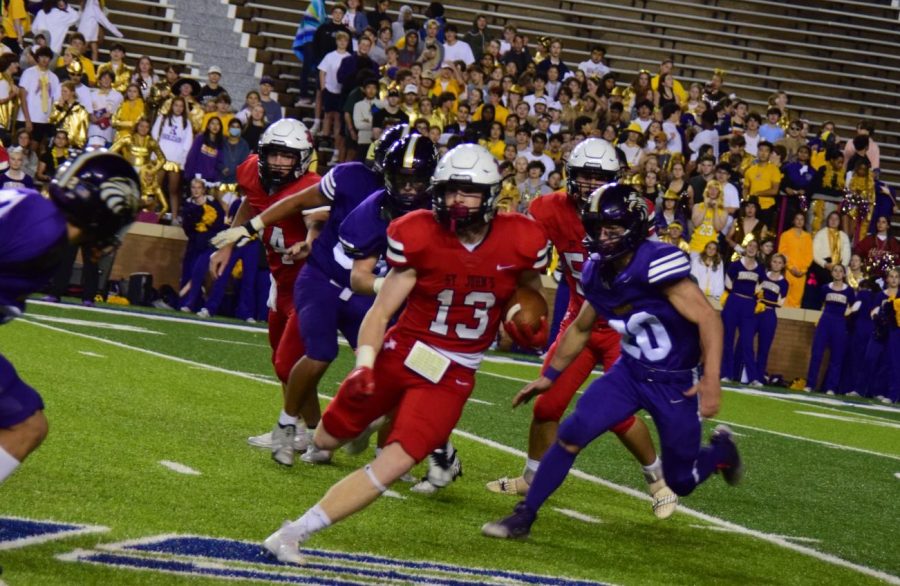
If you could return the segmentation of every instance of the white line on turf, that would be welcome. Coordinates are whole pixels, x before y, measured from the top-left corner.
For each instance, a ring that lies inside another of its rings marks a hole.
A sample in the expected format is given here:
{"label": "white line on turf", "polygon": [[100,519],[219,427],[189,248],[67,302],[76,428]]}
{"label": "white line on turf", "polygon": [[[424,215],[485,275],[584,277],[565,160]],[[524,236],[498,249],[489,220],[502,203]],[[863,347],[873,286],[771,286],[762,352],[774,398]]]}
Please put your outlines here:
{"label": "white line on turf", "polygon": [[[854,563],[831,554],[793,543],[780,536],[744,527],[723,519],[679,505],[678,511],[710,523],[731,529],[736,533],[759,539],[790,550],[882,580],[895,585],[900,586],[900,578],[870,567]],[[22,319],[23,322],[50,330],[84,338],[191,366],[206,366],[206,369],[268,384],[278,384],[249,374],[211,366],[102,338],[98,338],[41,323]],[[645,501],[650,500],[650,496],[638,490],[611,482],[573,468],[570,473],[575,477]],[[452,433],[515,456],[525,458],[525,452],[498,442],[455,428]],[[793,438],[816,443],[826,443],[795,436]],[[871,453],[878,456],[883,454]]]}
{"label": "white line on turf", "polygon": [[99,354],[93,352],[85,351],[78,351],[79,354],[90,357],[99,358],[107,358],[103,355]]}
{"label": "white line on turf", "polygon": [[269,348],[269,344],[262,344],[252,343],[230,340],[214,338],[204,337],[199,337],[198,339],[206,341],[229,344],[247,346],[254,347]]}
{"label": "white line on turf", "polygon": [[[900,578],[876,569],[851,562],[824,552],[794,543],[781,536],[748,528],[702,512],[680,505],[677,511],[729,530],[735,533],[759,539],[822,561],[847,568],[885,581],[892,584],[900,585]],[[575,477],[648,502],[651,496],[632,488],[614,483],[573,468],[569,473]],[[476,442],[522,458],[527,457],[525,452],[500,443],[456,428],[453,433]]]}
{"label": "white line on turf", "polygon": [[895,478],[900,479],[900,472],[898,472],[894,474]]}
{"label": "white line on turf", "polygon": [[406,500],[407,497],[402,495],[399,493],[395,491],[389,489],[389,490],[384,491],[383,496],[390,498],[392,498],[402,500]]}
{"label": "white line on turf", "polygon": [[168,460],[160,460],[159,464],[168,469],[181,474],[188,475],[197,476],[201,475],[201,472],[184,464]]}
{"label": "white line on turf", "polygon": [[477,404],[481,404],[490,406],[494,406],[495,404],[494,403],[470,397],[468,400],[469,401]]}
{"label": "white line on turf", "polygon": [[822,440],[818,440],[805,437],[742,424],[719,419],[712,419],[711,421],[723,423],[727,425],[751,430],[797,440],[814,443],[835,449],[856,452],[900,461],[900,456],[893,455],[830,442]]}
{"label": "white line on turf", "polygon": [[[775,534],[771,534],[769,535],[794,542],[817,543],[821,543],[821,539]],[[739,533],[730,528],[713,525],[707,525],[693,524],[689,527],[700,529],[731,533]]]}
{"label": "white line on turf", "polygon": [[552,507],[553,510],[563,515],[583,522],[595,524],[602,523],[601,519],[570,509],[564,508]]}
{"label": "white line on turf", "polygon": [[94,321],[82,320],[37,314],[30,314],[29,317],[39,320],[54,323],[113,330],[136,333],[156,335],[164,335],[163,333],[135,326]]}
{"label": "white line on turf", "polygon": [[882,420],[864,419],[859,417],[851,416],[843,416],[807,411],[798,411],[800,410],[794,412],[803,415],[838,421],[852,423],[856,423],[881,427],[886,427],[896,429],[900,429],[900,424],[894,422],[890,422]]}

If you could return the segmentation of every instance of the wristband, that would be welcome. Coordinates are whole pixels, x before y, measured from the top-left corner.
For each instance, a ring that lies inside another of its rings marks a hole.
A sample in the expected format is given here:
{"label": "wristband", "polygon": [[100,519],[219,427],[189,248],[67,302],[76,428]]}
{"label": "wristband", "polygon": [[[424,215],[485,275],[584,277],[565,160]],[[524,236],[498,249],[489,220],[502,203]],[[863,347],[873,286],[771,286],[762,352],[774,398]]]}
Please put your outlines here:
{"label": "wristband", "polygon": [[243,225],[249,233],[257,233],[261,231],[265,228],[265,224],[260,216],[256,216],[250,220]]}
{"label": "wristband", "polygon": [[356,367],[358,368],[362,367],[369,368],[373,368],[376,356],[376,353],[373,347],[368,345],[364,345],[357,348],[356,361]]}
{"label": "wristband", "polygon": [[385,280],[385,278],[383,277],[378,277],[374,279],[373,286],[373,290],[376,295],[378,294],[382,287]]}
{"label": "wristband", "polygon": [[546,370],[541,375],[550,380],[551,382],[555,382],[559,377],[562,373],[562,371],[556,369],[549,365]]}

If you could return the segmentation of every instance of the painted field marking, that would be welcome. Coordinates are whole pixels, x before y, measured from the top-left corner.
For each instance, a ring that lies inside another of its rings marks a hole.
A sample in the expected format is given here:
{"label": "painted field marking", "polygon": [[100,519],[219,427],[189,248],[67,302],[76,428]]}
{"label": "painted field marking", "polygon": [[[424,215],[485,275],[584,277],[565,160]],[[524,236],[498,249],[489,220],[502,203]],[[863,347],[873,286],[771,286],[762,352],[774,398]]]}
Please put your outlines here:
{"label": "painted field marking", "polygon": [[900,479],[900,472],[898,472],[894,474],[895,478]]}
{"label": "painted field marking", "polygon": [[163,333],[136,326],[86,320],[67,318],[37,314],[29,314],[29,317],[37,320],[54,323],[79,326],[144,334],[157,335],[165,335]]}
{"label": "painted field marking", "polygon": [[[732,528],[736,532],[775,544],[822,561],[847,568],[885,581],[900,586],[900,578],[879,570],[851,562],[830,554],[795,544],[775,535],[747,528],[714,516],[679,505],[679,511],[710,523]],[[176,357],[102,338],[94,338],[88,335],[29,320],[21,320],[26,323],[54,331],[84,338],[191,366],[206,366],[208,370],[231,375],[267,384],[279,384],[245,373],[237,372]],[[570,473],[574,476],[645,501],[650,500],[650,496],[637,490],[602,479],[574,468]],[[454,429],[453,433],[499,450],[522,458],[526,456],[525,452],[462,430]],[[777,432],[769,432],[792,438],[868,454],[896,459],[897,457],[810,439]],[[732,423],[733,425],[765,432],[770,431]]]}
{"label": "painted field marking", "polygon": [[476,399],[471,397],[467,400],[470,402],[476,403],[477,404],[481,404],[489,406],[493,406],[496,404],[491,402],[478,399]]}
{"label": "painted field marking", "polygon": [[230,340],[215,338],[203,337],[199,337],[198,339],[206,341],[228,344],[245,346],[265,348],[269,348],[269,344],[264,344],[252,343]]}
{"label": "painted field marking", "polygon": [[851,416],[843,416],[807,411],[798,411],[800,410],[794,412],[803,415],[838,421],[876,426],[881,427],[886,427],[896,429],[900,429],[900,423],[891,422],[883,420],[866,419],[859,417]]}
{"label": "painted field marking", "polygon": [[[802,537],[774,534],[770,534],[779,538],[795,542],[812,543],[821,543],[821,540],[813,538]],[[689,527],[700,529],[722,532],[735,533],[735,531],[731,529],[714,525],[705,525],[693,524]]]}
{"label": "painted field marking", "polygon": [[851,451],[890,459],[900,461],[900,456],[844,445],[822,440],[818,440],[792,434],[785,433],[757,427],[714,418],[710,420],[732,426],[792,439],[813,443],[840,450]]}
{"label": "painted field marking", "polygon": [[570,509],[564,508],[552,507],[553,510],[565,516],[584,522],[594,524],[602,523],[601,519]]}
{"label": "painted field marking", "polygon": [[79,354],[90,357],[99,358],[106,358],[106,356],[92,352],[88,351],[78,351]]}
{"label": "painted field marking", "polygon": [[160,460],[159,464],[168,469],[180,474],[196,476],[201,475],[201,472],[184,464],[168,460]]}
{"label": "painted field marking", "polygon": [[46,520],[39,520],[10,516],[1,516],[0,521],[0,550],[6,550],[15,549],[80,535],[108,532],[109,528],[103,526],[68,523]]}
{"label": "painted field marking", "polygon": [[392,498],[402,500],[406,500],[407,497],[393,490],[389,489],[382,493],[384,497]]}
{"label": "painted field marking", "polygon": [[223,578],[306,584],[342,585],[398,583],[449,586],[507,586],[511,584],[532,584],[538,586],[602,586],[599,582],[515,571],[462,566],[450,563],[401,559],[366,553],[354,553],[304,548],[300,550],[306,561],[302,566],[280,563],[266,553],[259,543],[220,538],[185,535],[161,535],[119,543],[98,545],[96,550],[79,550],[56,556],[59,560],[180,574],[213,576]]}

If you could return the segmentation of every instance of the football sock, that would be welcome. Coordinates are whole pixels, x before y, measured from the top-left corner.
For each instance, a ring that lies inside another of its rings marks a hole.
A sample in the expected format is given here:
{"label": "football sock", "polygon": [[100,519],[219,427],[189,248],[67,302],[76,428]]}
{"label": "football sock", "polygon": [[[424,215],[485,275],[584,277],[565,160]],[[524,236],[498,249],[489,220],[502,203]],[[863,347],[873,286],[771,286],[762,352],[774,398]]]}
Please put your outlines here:
{"label": "football sock", "polygon": [[576,455],[569,452],[558,443],[554,443],[542,458],[539,472],[534,478],[530,485],[525,501],[526,505],[532,512],[537,512],[544,502],[562,483],[574,463]]}
{"label": "football sock", "polygon": [[310,509],[295,521],[290,523],[282,530],[287,537],[304,540],[309,536],[331,525],[331,521],[322,508],[317,504]]}
{"label": "football sock", "polygon": [[658,456],[655,461],[649,465],[642,467],[645,479],[648,484],[659,481],[663,478],[663,470],[661,461]]}
{"label": "football sock", "polygon": [[21,463],[1,447],[0,448],[0,484],[15,471]]}
{"label": "football sock", "polygon": [[525,481],[529,484],[531,484],[538,469],[539,463],[540,465],[540,460],[535,460],[527,457],[525,467],[523,473],[523,477]]}
{"label": "football sock", "polygon": [[283,409],[279,414],[278,422],[279,426],[283,427],[289,425],[297,425],[298,419],[296,416],[291,416],[287,414]]}

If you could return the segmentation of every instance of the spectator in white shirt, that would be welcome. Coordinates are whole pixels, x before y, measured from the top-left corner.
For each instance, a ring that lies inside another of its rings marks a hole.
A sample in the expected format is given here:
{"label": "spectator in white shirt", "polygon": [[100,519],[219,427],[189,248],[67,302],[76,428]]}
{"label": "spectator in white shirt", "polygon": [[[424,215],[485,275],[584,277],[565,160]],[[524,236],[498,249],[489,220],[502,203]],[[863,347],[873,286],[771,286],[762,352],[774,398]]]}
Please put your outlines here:
{"label": "spectator in white shirt", "polygon": [[376,99],[379,84],[377,78],[369,78],[364,83],[362,88],[364,98],[354,105],[352,117],[353,121],[353,128],[351,134],[358,146],[357,153],[357,160],[364,161],[371,145],[373,134],[373,107],[377,104]]}
{"label": "spectator in white shirt", "polygon": [[594,45],[591,50],[590,59],[580,63],[577,68],[584,72],[586,77],[597,76],[602,78],[605,75],[610,72],[610,68],[604,62],[606,48],[601,45]]}
{"label": "spectator in white shirt", "polygon": [[123,95],[111,87],[115,77],[111,71],[105,70],[98,76],[98,87],[91,91],[92,104],[88,109],[91,113],[88,134],[88,146],[107,146],[112,142],[115,131],[111,124],[111,119],[124,100]]}
{"label": "spectator in white shirt", "polygon": [[499,41],[500,47],[500,56],[502,56],[512,48],[513,41],[517,34],[517,26],[508,23],[503,30],[503,38]]}
{"label": "spectator in white shirt", "polygon": [[715,128],[717,120],[716,114],[709,109],[702,114],[702,129],[688,145],[691,151],[691,161],[696,161],[701,149],[704,145],[711,145],[714,159],[718,161],[719,153],[719,140],[718,133]]}
{"label": "spectator in white shirt", "polygon": [[538,161],[542,162],[544,166],[544,171],[541,176],[541,180],[546,183],[551,172],[555,171],[555,164],[552,159],[544,152],[547,142],[547,137],[544,133],[536,132],[531,137],[531,141],[532,147],[530,151],[525,151],[521,153],[529,162]]}
{"label": "spectator in white shirt", "polygon": [[719,300],[724,290],[724,275],[723,262],[718,251],[718,245],[717,241],[710,241],[705,247],[702,253],[691,253],[691,274],[704,294],[710,299]]}
{"label": "spectator in white shirt", "polygon": [[[335,36],[337,49],[326,54],[318,66],[320,80],[321,94],[320,104],[324,115],[321,136],[333,136],[336,147],[332,161],[336,164],[343,153],[344,142],[340,127],[340,118],[342,110],[341,96],[342,86],[337,78],[337,73],[342,61],[350,55],[347,49],[350,43],[350,35],[343,31],[338,31]],[[317,119],[323,117],[317,115]]]}
{"label": "spectator in white shirt", "polygon": [[662,116],[663,120],[662,129],[668,139],[666,149],[672,153],[682,153],[682,138],[678,128],[681,116],[681,108],[676,104],[665,104],[662,109]]}
{"label": "spectator in white shirt", "polygon": [[58,78],[48,67],[53,54],[49,47],[41,47],[35,53],[37,64],[25,70],[20,77],[19,88],[20,108],[17,119],[24,124],[25,130],[31,133],[32,140],[39,143],[52,135],[52,127],[49,123],[49,116],[53,109],[54,103],[60,96],[60,83]]}
{"label": "spectator in white shirt", "polygon": [[444,30],[445,42],[443,45],[444,51],[444,61],[463,61],[467,67],[476,61],[471,48],[466,42],[457,38],[458,32],[457,27],[452,23],[446,25]]}

